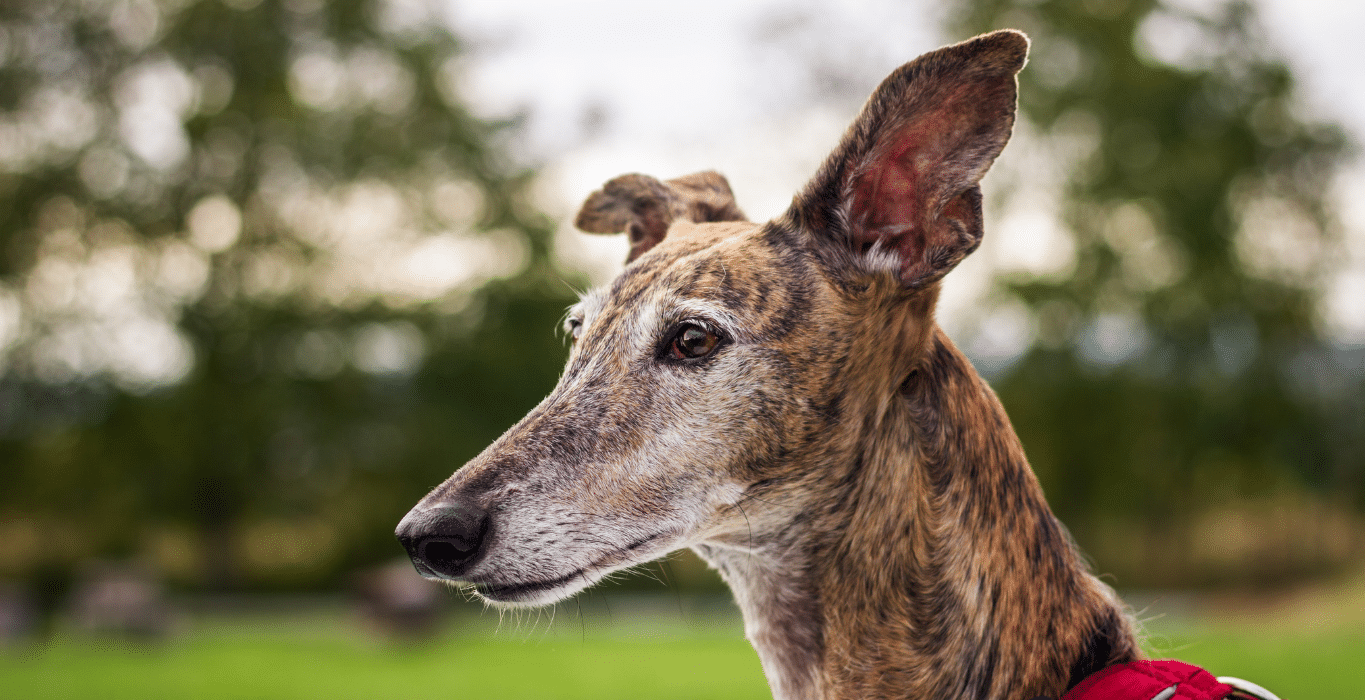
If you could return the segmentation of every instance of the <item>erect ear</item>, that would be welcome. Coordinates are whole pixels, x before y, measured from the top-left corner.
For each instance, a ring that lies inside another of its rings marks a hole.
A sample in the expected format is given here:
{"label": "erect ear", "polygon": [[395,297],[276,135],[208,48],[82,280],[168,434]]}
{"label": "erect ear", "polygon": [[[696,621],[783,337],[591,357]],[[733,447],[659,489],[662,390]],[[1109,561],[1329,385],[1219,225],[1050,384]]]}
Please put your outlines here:
{"label": "erect ear", "polygon": [[795,223],[815,236],[822,257],[836,264],[865,264],[874,249],[894,258],[901,283],[907,288],[920,288],[939,279],[979,245],[982,237],[981,193],[977,184],[1009,139],[1014,121],[1017,93],[1015,76],[1025,62],[1029,41],[1021,32],[1004,29],[923,55],[897,69],[876,89],[840,143],[793,204],[789,214]]}
{"label": "erect ear", "polygon": [[641,174],[628,174],[617,177],[589,196],[576,216],[575,225],[582,230],[593,233],[627,233],[631,244],[627,262],[633,261],[663,240],[672,222],[679,219],[695,222],[726,221],[745,221],[746,217],[737,205],[727,180],[715,171],[705,171],[665,181]]}

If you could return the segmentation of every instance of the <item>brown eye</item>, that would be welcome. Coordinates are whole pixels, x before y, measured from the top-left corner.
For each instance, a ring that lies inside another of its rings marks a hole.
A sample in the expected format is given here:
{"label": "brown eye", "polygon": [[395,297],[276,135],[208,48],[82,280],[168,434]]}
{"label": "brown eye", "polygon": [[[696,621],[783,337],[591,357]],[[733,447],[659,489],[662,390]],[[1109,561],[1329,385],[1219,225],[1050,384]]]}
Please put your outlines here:
{"label": "brown eye", "polygon": [[566,321],[566,329],[572,341],[578,340],[582,332],[583,323],[580,319],[571,318]]}
{"label": "brown eye", "polygon": [[676,359],[684,360],[702,358],[713,352],[718,345],[720,339],[717,334],[697,324],[688,323],[683,325],[675,335],[670,347],[670,354]]}

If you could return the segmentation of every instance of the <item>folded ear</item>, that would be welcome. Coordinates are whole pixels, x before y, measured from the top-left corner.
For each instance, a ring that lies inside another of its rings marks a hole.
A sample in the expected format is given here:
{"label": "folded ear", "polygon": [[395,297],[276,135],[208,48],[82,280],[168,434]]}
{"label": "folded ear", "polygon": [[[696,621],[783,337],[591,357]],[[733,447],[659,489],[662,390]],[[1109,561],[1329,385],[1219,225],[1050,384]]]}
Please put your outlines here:
{"label": "folded ear", "polygon": [[977,184],[1006,144],[1013,126],[1017,99],[1016,74],[1025,62],[1029,40],[1020,32],[1004,29],[923,55],[896,70],[876,89],[837,147],[788,211],[795,223],[814,234],[823,256],[836,264],[879,264],[871,259],[890,255],[903,286],[918,289],[939,279],[979,245],[982,237],[981,194]]}
{"label": "folded ear", "polygon": [[588,233],[627,233],[631,244],[627,262],[633,261],[663,240],[673,221],[680,219],[698,223],[714,221],[745,221],[746,217],[737,205],[727,180],[715,171],[705,171],[666,181],[640,174],[627,174],[613,179],[588,197],[576,217],[575,225]]}

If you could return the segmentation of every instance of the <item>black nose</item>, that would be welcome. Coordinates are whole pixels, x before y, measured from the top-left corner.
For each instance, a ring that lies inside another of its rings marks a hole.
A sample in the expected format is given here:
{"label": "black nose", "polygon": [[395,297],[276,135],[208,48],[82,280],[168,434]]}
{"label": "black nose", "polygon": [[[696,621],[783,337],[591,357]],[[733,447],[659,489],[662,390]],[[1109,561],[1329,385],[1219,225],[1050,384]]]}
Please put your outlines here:
{"label": "black nose", "polygon": [[418,572],[427,578],[457,579],[472,567],[482,555],[489,530],[489,518],[486,510],[467,503],[445,503],[428,508],[411,510],[401,521],[396,531],[396,536],[405,548]]}

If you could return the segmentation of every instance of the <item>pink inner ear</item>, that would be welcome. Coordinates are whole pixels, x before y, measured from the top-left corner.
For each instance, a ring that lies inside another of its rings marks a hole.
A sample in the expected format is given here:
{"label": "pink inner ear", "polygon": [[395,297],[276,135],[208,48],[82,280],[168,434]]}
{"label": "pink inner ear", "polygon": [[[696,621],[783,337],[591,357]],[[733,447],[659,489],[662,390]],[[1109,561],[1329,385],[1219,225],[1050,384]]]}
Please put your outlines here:
{"label": "pink inner ear", "polygon": [[907,259],[918,259],[924,249],[924,233],[920,230],[927,222],[922,220],[929,195],[921,168],[934,166],[924,161],[922,144],[931,138],[923,122],[918,121],[899,133],[894,146],[879,157],[856,182],[852,195],[852,236],[855,244],[864,251],[880,240],[884,249],[895,250],[905,263]]}
{"label": "pink inner ear", "polygon": [[931,229],[944,202],[933,201],[946,193],[938,192],[945,180],[954,179],[936,170],[947,167],[951,150],[958,148],[975,111],[970,103],[971,90],[963,86],[944,96],[936,109],[918,114],[895,129],[886,145],[874,148],[871,162],[866,165],[852,188],[851,207],[852,239],[861,251],[880,241],[883,249],[893,251],[899,256],[902,273],[908,277],[924,262],[923,257],[935,234]]}

